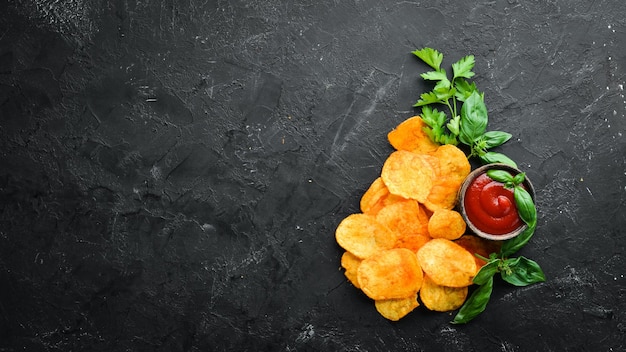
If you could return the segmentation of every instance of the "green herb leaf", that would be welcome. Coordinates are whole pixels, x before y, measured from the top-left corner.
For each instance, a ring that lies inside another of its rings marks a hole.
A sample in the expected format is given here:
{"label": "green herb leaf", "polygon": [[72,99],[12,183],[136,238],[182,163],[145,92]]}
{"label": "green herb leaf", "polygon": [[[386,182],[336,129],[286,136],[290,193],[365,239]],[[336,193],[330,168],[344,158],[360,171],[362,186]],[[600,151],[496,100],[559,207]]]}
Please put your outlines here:
{"label": "green herb leaf", "polygon": [[503,154],[494,152],[487,152],[479,156],[481,160],[484,164],[497,163],[502,163],[506,164],[510,166],[517,167],[517,165],[514,161]]}
{"label": "green herb leaf", "polygon": [[525,173],[521,172],[523,173],[518,173],[513,179],[513,183],[516,185],[520,185],[524,182],[525,178]]}
{"label": "green herb leaf", "polygon": [[491,276],[485,284],[481,285],[473,292],[460,309],[452,322],[455,324],[463,324],[470,321],[484,311],[489,300],[493,289],[493,276]]}
{"label": "green herb leaf", "polygon": [[521,256],[517,258],[506,259],[509,270],[505,271],[501,271],[501,276],[503,280],[517,286],[526,286],[534,283],[543,282],[546,280],[545,275],[539,265],[534,261]]}
{"label": "green herb leaf", "polygon": [[474,77],[474,72],[471,71],[475,64],[475,59],[473,55],[469,55],[462,58],[458,61],[452,64],[454,78],[460,77],[469,78]]}
{"label": "green herb leaf", "polygon": [[487,111],[485,104],[479,93],[473,92],[471,96],[463,103],[461,110],[461,123],[459,137],[462,142],[467,145],[472,145],[473,142],[481,137],[485,133],[488,120]]}
{"label": "green herb leaf", "polygon": [[459,78],[454,81],[455,83],[456,92],[455,95],[456,99],[462,102],[466,101],[466,99],[470,97],[473,92],[478,92],[475,82],[469,83],[466,79]]}
{"label": "green herb leaf", "polygon": [[423,106],[436,103],[443,103],[439,97],[433,92],[425,92],[427,93],[422,93],[419,100],[414,104],[414,108],[415,107]]}
{"label": "green herb leaf", "polygon": [[535,227],[537,220],[537,214],[535,205],[531,196],[526,189],[520,186],[515,186],[514,191],[514,196],[515,204],[517,208],[520,218],[530,227]]}
{"label": "green herb leaf", "polygon": [[436,70],[439,70],[442,62],[443,62],[443,54],[436,50],[431,48],[426,47],[422,49],[413,51],[412,53],[422,60],[428,65]]}
{"label": "green herb leaf", "polygon": [[527,244],[533,235],[535,230],[535,226],[527,226],[525,230],[517,236],[503,242],[500,252],[501,257],[505,258],[509,257],[514,254],[520,249]]}
{"label": "green herb leaf", "polygon": [[491,178],[492,180],[503,183],[512,183],[514,179],[514,178],[509,172],[504,170],[493,169],[487,171],[487,176]]}
{"label": "green herb leaf", "polygon": [[474,278],[473,281],[474,284],[482,285],[486,283],[492,277],[497,273],[499,265],[500,259],[496,259],[488,261],[488,263],[482,266]]}
{"label": "green herb leaf", "polygon": [[482,135],[485,144],[485,148],[490,149],[502,145],[512,137],[510,133],[499,131],[489,131]]}
{"label": "green herb leaf", "polygon": [[446,125],[448,129],[452,134],[457,135],[459,134],[460,126],[460,117],[461,116],[457,115],[449,121],[447,125]]}
{"label": "green herb leaf", "polygon": [[442,70],[435,71],[431,71],[424,73],[420,75],[423,79],[427,80],[431,80],[435,81],[444,80],[449,82],[446,72],[442,68]]}

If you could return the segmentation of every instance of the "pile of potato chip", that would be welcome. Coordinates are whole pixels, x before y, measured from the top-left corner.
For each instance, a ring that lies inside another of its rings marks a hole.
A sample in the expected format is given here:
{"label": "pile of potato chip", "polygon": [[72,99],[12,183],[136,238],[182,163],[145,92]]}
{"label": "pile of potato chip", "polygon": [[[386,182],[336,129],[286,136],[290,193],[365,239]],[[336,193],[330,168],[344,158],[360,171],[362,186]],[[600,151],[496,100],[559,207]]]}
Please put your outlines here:
{"label": "pile of potato chip", "polygon": [[444,312],[457,309],[464,303],[474,276],[485,262],[473,254],[477,253],[488,258],[489,253],[497,251],[497,242],[488,241],[470,234],[465,234],[466,224],[455,208],[458,191],[464,179],[471,172],[471,167],[463,151],[452,145],[439,145],[431,141],[423,131],[425,125],[418,115],[406,120],[388,134],[388,140],[395,150],[384,163],[381,174],[362,196],[360,203],[361,212],[347,216],[336,228],[336,241],[345,251],[341,259],[341,264],[349,281],[375,302],[375,307],[381,315],[390,320],[397,321],[418,307],[420,301],[427,309]]}

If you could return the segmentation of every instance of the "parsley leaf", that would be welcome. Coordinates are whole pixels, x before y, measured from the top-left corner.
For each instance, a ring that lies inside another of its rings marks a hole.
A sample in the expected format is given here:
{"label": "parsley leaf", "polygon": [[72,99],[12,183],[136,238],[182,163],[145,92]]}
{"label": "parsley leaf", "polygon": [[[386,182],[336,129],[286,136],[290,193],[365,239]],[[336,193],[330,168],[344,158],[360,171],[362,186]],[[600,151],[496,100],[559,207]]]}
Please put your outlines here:
{"label": "parsley leaf", "polygon": [[436,70],[439,70],[442,62],[443,62],[443,54],[436,50],[431,48],[426,47],[420,50],[416,50],[411,52],[418,57],[428,65]]}

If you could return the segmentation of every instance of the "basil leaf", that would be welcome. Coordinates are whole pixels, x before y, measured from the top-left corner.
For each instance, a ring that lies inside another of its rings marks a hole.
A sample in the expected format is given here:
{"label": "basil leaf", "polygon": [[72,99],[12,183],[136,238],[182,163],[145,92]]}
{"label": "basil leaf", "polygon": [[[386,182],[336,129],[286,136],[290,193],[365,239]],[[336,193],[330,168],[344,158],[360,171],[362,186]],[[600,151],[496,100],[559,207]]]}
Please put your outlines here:
{"label": "basil leaf", "polygon": [[486,264],[482,266],[474,278],[473,281],[474,284],[482,285],[484,284],[497,273],[500,259],[494,259],[496,260],[491,260]]}
{"label": "basil leaf", "polygon": [[503,242],[500,253],[501,253],[501,257],[509,257],[523,247],[530,239],[533,235],[535,230],[535,226],[529,226],[517,236]]}
{"label": "basil leaf", "polygon": [[470,321],[484,311],[489,300],[493,289],[493,276],[487,280],[485,284],[480,286],[473,292],[460,309],[452,322],[454,324],[463,324]]}
{"label": "basil leaf", "polygon": [[461,107],[461,122],[459,138],[465,145],[470,145],[485,133],[488,120],[487,109],[482,97],[478,92],[474,91]]}
{"label": "basil leaf", "polygon": [[497,163],[503,163],[517,168],[517,167],[516,163],[505,155],[500,153],[492,152],[487,152],[479,156],[481,160],[484,164]]}
{"label": "basil leaf", "polygon": [[524,182],[525,178],[525,173],[522,172],[522,173],[517,174],[513,179],[513,183],[516,185],[520,185]]}
{"label": "basil leaf", "polygon": [[508,172],[503,170],[499,170],[493,169],[487,171],[487,176],[491,178],[492,180],[503,183],[510,183],[514,181],[514,177]]}
{"label": "basil leaf", "polygon": [[525,286],[539,282],[543,282],[546,280],[545,275],[539,265],[534,261],[521,256],[514,259],[506,259],[511,262],[507,264],[510,270],[501,271],[501,275],[504,281],[508,282],[516,286]]}
{"label": "basil leaf", "polygon": [[490,149],[501,145],[508,141],[512,136],[510,133],[499,131],[489,131],[483,134],[483,138],[486,144],[486,149]]}
{"label": "basil leaf", "polygon": [[523,187],[519,186],[515,186],[514,191],[514,198],[518,213],[521,219],[530,227],[536,226],[537,218],[537,214],[535,206],[531,196]]}

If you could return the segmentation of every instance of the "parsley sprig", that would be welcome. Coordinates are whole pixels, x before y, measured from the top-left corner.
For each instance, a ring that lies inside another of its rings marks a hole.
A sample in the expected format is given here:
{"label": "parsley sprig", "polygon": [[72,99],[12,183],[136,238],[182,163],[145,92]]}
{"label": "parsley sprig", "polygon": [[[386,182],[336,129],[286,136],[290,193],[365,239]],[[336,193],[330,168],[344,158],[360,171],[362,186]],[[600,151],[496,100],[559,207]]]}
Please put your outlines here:
{"label": "parsley sprig", "polygon": [[[424,132],[436,143],[457,145],[461,143],[470,147],[469,157],[477,157],[484,163],[503,163],[516,167],[516,163],[504,154],[489,151],[489,149],[502,145],[511,138],[511,134],[500,131],[486,131],[488,116],[484,100],[484,94],[477,89],[475,82],[468,81],[476,75],[472,70],[475,65],[475,59],[473,55],[468,55],[452,64],[452,78],[450,79],[445,69],[441,67],[443,60],[443,54],[434,49],[428,47],[411,52],[434,70],[420,74],[424,80],[436,82],[433,90],[422,94],[413,107],[421,107],[421,116],[426,126]],[[448,112],[438,110],[434,105],[442,105],[447,108]]]}

